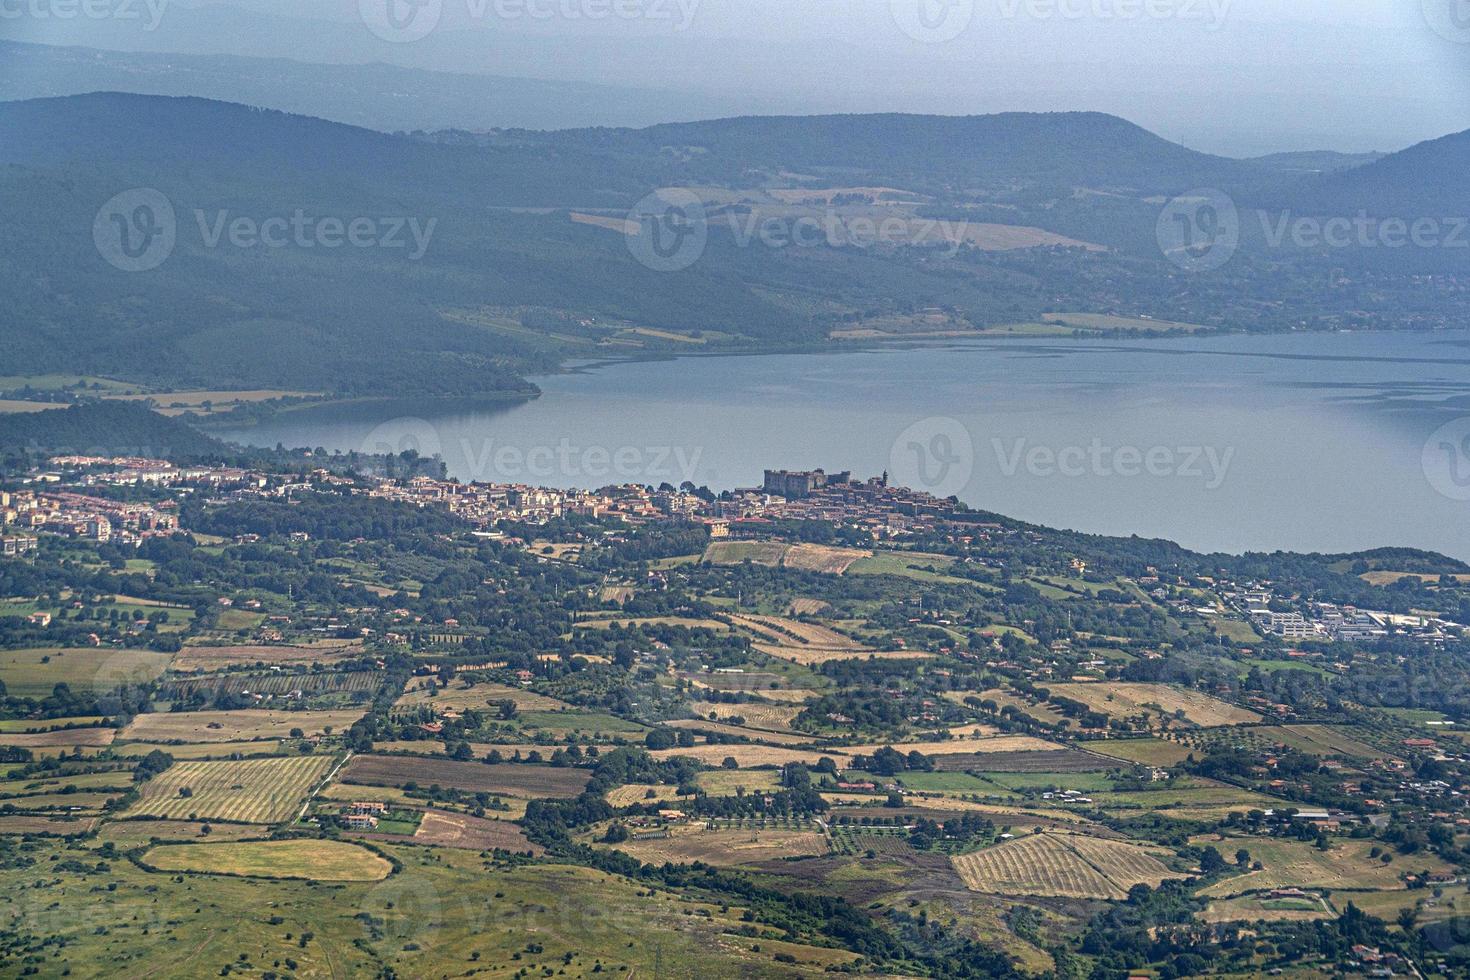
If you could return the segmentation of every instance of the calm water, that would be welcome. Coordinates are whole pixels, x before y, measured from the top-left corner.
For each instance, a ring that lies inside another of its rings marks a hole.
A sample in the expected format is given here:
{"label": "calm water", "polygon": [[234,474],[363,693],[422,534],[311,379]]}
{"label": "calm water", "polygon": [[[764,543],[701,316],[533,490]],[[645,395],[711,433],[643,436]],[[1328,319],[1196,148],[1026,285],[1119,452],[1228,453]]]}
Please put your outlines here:
{"label": "calm water", "polygon": [[568,486],[692,481],[717,488],[757,485],[764,467],[850,469],[863,476],[890,470],[896,479],[1024,520],[1096,532],[1166,537],[1198,549],[1343,551],[1390,545],[1419,547],[1470,558],[1470,333],[1427,335],[1376,334],[1215,338],[1185,341],[1008,341],[862,353],[684,358],[670,361],[605,364],[539,380],[545,393],[538,401],[506,409],[416,402],[295,412],[260,428],[223,432],[224,437],[255,444],[441,453],[455,477]]}

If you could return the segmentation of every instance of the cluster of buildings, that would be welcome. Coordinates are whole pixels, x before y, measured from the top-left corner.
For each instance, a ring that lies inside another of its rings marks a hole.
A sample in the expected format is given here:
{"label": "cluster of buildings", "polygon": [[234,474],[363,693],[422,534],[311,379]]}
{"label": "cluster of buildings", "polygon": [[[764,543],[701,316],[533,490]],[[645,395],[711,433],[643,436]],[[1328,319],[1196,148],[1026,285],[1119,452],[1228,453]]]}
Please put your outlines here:
{"label": "cluster of buildings", "polygon": [[540,524],[570,516],[594,518],[619,517],[636,524],[678,517],[693,518],[705,504],[701,498],[682,491],[655,490],[639,485],[623,485],[592,491],[576,489],[565,490],[518,484],[459,483],[418,476],[406,482],[382,480],[368,492],[370,496],[422,506],[441,506],[472,524],[487,526],[503,521]]}
{"label": "cluster of buildings", "polygon": [[1276,598],[1269,588],[1253,587],[1237,589],[1226,586],[1222,592],[1223,598],[1264,633],[1288,640],[1309,640],[1347,642],[1367,642],[1391,636],[1404,636],[1432,644],[1439,644],[1458,637],[1467,627],[1451,620],[1418,615],[1404,615],[1324,602],[1311,603],[1306,614],[1296,610],[1285,611],[1271,607]]}
{"label": "cluster of buildings", "polygon": [[4,555],[21,554],[34,548],[34,539],[22,532],[41,531],[100,542],[117,541],[136,544],[149,534],[170,533],[177,529],[177,505],[169,500],[155,504],[122,502],[68,491],[47,492],[25,491],[16,493],[0,492],[0,525],[8,531],[4,538]]}
{"label": "cluster of buildings", "polygon": [[[879,538],[932,530],[963,517],[953,503],[922,492],[888,485],[887,475],[859,482],[848,473],[829,474],[815,471],[766,471],[763,487],[732,490],[719,496],[665,486],[659,489],[633,484],[590,490],[537,487],[522,484],[460,483],[421,476],[404,482],[381,479],[368,493],[373,497],[424,506],[440,506],[475,525],[488,527],[502,521],[538,524],[574,515],[596,518],[618,518],[634,524],[676,520],[704,523],[714,538],[758,536],[767,533],[771,522],[783,520],[825,521],[859,527]],[[980,533],[988,526],[966,522]]]}
{"label": "cluster of buildings", "polygon": [[206,466],[179,466],[164,460],[134,457],[60,456],[50,459],[51,466],[69,474],[68,482],[76,486],[193,486],[197,487],[266,486],[266,475],[239,468]]}

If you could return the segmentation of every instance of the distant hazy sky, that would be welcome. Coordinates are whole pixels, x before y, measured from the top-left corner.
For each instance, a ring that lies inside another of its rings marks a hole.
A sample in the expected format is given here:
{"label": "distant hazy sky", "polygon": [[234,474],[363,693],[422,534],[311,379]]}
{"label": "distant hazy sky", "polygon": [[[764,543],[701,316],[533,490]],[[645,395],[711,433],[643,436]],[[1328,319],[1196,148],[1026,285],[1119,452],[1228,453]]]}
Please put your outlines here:
{"label": "distant hazy sky", "polygon": [[[116,19],[62,20],[33,12],[56,0],[0,0],[0,29],[3,38],[119,49],[274,56],[321,62],[382,61],[417,68],[583,81],[715,95],[734,112],[900,111],[962,113],[1020,110],[1092,109],[1113,112],[1200,149],[1242,155],[1285,149],[1389,150],[1470,126],[1470,0],[236,0],[214,5],[188,0],[97,0],[114,4],[168,4],[154,31]],[[398,6],[399,21],[384,20],[384,4],[427,3],[427,7]],[[409,25],[407,36],[382,29],[388,23]]]}

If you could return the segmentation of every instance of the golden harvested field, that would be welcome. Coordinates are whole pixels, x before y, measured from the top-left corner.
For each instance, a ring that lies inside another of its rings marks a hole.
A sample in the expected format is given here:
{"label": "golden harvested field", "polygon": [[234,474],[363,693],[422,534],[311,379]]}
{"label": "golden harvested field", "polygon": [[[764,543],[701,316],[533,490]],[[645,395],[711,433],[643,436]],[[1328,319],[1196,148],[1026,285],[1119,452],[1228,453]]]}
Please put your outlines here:
{"label": "golden harvested field", "polygon": [[172,844],[156,847],[143,856],[143,862],[161,870],[240,875],[265,878],[328,881],[378,881],[387,877],[393,867],[386,859],[358,845],[339,841],[300,839],[289,840],[196,844]]}
{"label": "golden harvested field", "polygon": [[775,567],[779,565],[788,546],[781,542],[753,541],[715,541],[708,546],[701,560],[706,564],[721,565],[737,565],[749,561],[753,563]]}
{"label": "golden harvested field", "polygon": [[165,742],[177,740],[198,743],[237,741],[261,738],[286,738],[293,729],[301,729],[306,736],[321,735],[328,728],[335,732],[343,732],[365,714],[365,709],[326,711],[278,711],[262,709],[245,709],[232,711],[173,712],[138,715],[119,736],[125,740]]}
{"label": "golden harvested field", "polygon": [[176,656],[174,666],[178,671],[199,672],[215,671],[235,666],[257,664],[299,664],[330,663],[362,655],[360,642],[324,640],[319,643],[308,646],[227,645],[223,646],[201,646],[187,645]]}
{"label": "golden harvested field", "polygon": [[762,690],[758,692],[763,699],[777,702],[801,705],[819,696],[817,691],[808,689],[779,689],[777,690]]}
{"label": "golden harvested field", "polygon": [[[208,824],[202,821],[170,820],[116,820],[105,823],[98,833],[97,840],[114,843],[123,849],[144,845],[156,839],[160,841],[188,840],[213,842],[268,837],[271,828],[261,825],[237,824],[226,823]],[[208,836],[200,833],[206,825],[210,830]]]}
{"label": "golden harvested field", "polygon": [[1202,728],[1255,724],[1262,721],[1262,716],[1199,692],[1163,684],[1105,682],[1051,685],[1052,694],[1085,703],[1094,710],[1112,718],[1124,718],[1148,712],[1157,724],[1160,712],[1171,715],[1181,709],[1187,721]]}
{"label": "golden harvested field", "polygon": [[129,758],[140,758],[155,750],[165,751],[177,760],[226,759],[236,754],[247,756],[265,756],[274,754],[282,747],[279,740],[260,740],[176,745],[150,742],[115,743],[112,747],[114,755]]}
{"label": "golden harvested field", "polygon": [[728,720],[732,718],[742,718],[746,727],[778,732],[790,731],[792,723],[803,709],[797,705],[773,705],[750,702],[741,704],[701,704],[697,706],[697,712],[706,717],[712,713],[716,715],[718,720]]}
{"label": "golden harvested field", "polygon": [[1264,727],[1254,732],[1271,741],[1278,741],[1305,753],[1320,756],[1340,756],[1361,759],[1394,758],[1388,754],[1353,737],[1340,729],[1324,725],[1294,725],[1278,727]]}
{"label": "golden harvested field", "polygon": [[1001,735],[992,737],[955,738],[950,740],[909,743],[884,743],[846,747],[840,750],[845,753],[868,755],[888,746],[904,753],[916,751],[928,756],[1029,752],[1048,752],[1065,750],[1065,746],[1032,736],[1022,735]]}
{"label": "golden harvested field", "polygon": [[1211,902],[1201,916],[1204,922],[1215,923],[1238,921],[1252,922],[1257,921],[1281,922],[1286,921],[1312,921],[1336,918],[1336,913],[1319,897],[1303,899],[1274,900],[1261,896],[1243,896],[1241,897]]}
{"label": "golden harvested field", "polygon": [[952,798],[911,794],[905,797],[905,805],[914,808],[947,812],[971,812],[987,814],[999,818],[996,822],[1002,824],[1029,820],[1049,823],[1082,824],[1088,823],[1087,819],[1079,814],[1057,808],[1049,809],[1034,809],[991,804],[983,804]]}
{"label": "golden harvested field", "polygon": [[1019,838],[978,852],[953,858],[952,864],[969,889],[982,893],[1060,897],[1122,899],[1134,884],[1145,883],[1156,888],[1164,879],[1183,876],[1172,873],[1150,850],[1125,842],[1061,833],[1046,833]]}
{"label": "golden harvested field", "polygon": [[1112,739],[1086,742],[1087,747],[1090,751],[1113,758],[1144,765],[1163,767],[1176,765],[1185,760],[1191,752],[1188,746],[1160,739],[1144,738],[1140,739]]}
{"label": "golden harvested field", "polygon": [[[208,414],[228,411],[245,404],[285,398],[302,398],[319,397],[320,393],[279,390],[250,390],[246,391],[194,391],[107,396],[112,400],[129,401],[153,401],[159,414],[177,415],[189,412]],[[205,401],[210,403],[208,410],[204,405]]]}
{"label": "golden harvested field", "polygon": [[1210,835],[1194,839],[1192,843],[1213,846],[1230,860],[1238,848],[1245,848],[1250,854],[1252,863],[1259,861],[1264,869],[1232,877],[1204,889],[1200,894],[1208,897],[1225,898],[1254,891],[1293,887],[1323,889],[1401,890],[1406,887],[1399,877],[1406,873],[1451,871],[1450,867],[1432,854],[1396,855],[1392,863],[1386,865],[1368,854],[1374,842],[1367,840],[1336,840],[1328,851],[1320,851],[1312,844],[1289,840],[1254,838],[1232,838],[1222,842]]}
{"label": "golden harvested field", "polygon": [[781,563],[786,567],[799,570],[838,575],[842,575],[858,560],[872,557],[872,551],[823,546],[814,544],[801,543],[791,546],[785,553]]}
{"label": "golden harvested field", "polygon": [[728,770],[721,769],[702,772],[696,776],[695,781],[698,787],[710,796],[735,796],[741,788],[747,793],[764,792],[774,792],[780,788],[780,773],[774,770]]}
{"label": "golden harvested field", "polygon": [[810,615],[821,615],[830,611],[831,607],[828,603],[822,600],[811,598],[798,598],[791,601],[789,612],[791,616]]}
{"label": "golden harvested field", "polygon": [[680,799],[675,786],[648,784],[628,784],[609,790],[605,797],[611,806],[618,808],[655,803],[674,803]]}
{"label": "golden harvested field", "polygon": [[756,616],[731,616],[732,621],[755,637],[754,648],[763,654],[805,665],[818,665],[832,660],[877,658],[890,659],[927,659],[931,654],[908,651],[879,651],[847,636],[825,627],[788,618]]}
{"label": "golden harvested field", "polygon": [[110,745],[118,734],[114,728],[79,728],[29,734],[0,734],[0,746],[10,746],[28,748],[67,747],[81,746],[86,747],[98,747]]}
{"label": "golden harvested field", "polygon": [[141,685],[156,680],[168,667],[175,655],[142,649],[122,650],[108,648],[49,648],[0,650],[0,679],[12,696],[49,697],[57,683],[66,683],[77,694],[104,693],[125,686]]}
{"label": "golden harvested field", "polygon": [[0,815],[0,836],[36,834],[49,834],[61,836],[70,836],[88,833],[96,826],[100,818],[92,816],[85,816],[73,819],[63,819],[59,817],[38,815]]}
{"label": "golden harvested field", "polygon": [[502,701],[510,700],[518,711],[555,711],[570,710],[572,706],[565,702],[520,688],[494,683],[476,683],[467,687],[461,679],[454,680],[447,686],[438,686],[436,695],[430,696],[432,677],[416,677],[411,680],[404,693],[395,704],[395,708],[414,707],[428,705],[441,710],[448,709],[461,711],[468,709],[486,710]]}
{"label": "golden harvested field", "polygon": [[702,823],[672,827],[666,839],[633,839],[617,844],[616,848],[645,863],[661,865],[667,862],[676,864],[700,861],[717,866],[745,865],[793,857],[826,855],[829,849],[825,835],[815,830],[708,830]]}
{"label": "golden harvested field", "polygon": [[804,746],[812,741],[812,737],[793,734],[768,731],[725,723],[698,719],[683,719],[666,723],[669,727],[746,738],[767,744],[783,746]]}
{"label": "golden harvested field", "polygon": [[331,771],[336,760],[327,756],[299,756],[268,759],[213,762],[180,762],[141,786],[141,799],[128,810],[129,816],[150,816],[205,819],[268,824],[281,822],[294,816],[313,788]]}

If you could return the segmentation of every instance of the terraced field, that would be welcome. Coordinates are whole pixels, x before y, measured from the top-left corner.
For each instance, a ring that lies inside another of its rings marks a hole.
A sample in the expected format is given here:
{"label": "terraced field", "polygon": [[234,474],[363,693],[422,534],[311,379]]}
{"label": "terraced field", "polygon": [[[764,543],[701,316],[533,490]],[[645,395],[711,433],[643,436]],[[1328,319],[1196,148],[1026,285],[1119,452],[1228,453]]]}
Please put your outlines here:
{"label": "terraced field", "polygon": [[292,818],[314,786],[330,772],[336,760],[328,756],[301,756],[237,761],[203,762],[179,762],[141,787],[141,798],[128,812],[128,816],[152,816],[185,819],[197,818],[263,824],[277,823]]}
{"label": "terraced field", "polygon": [[1124,842],[1067,834],[1048,833],[1019,838],[982,851],[952,858],[952,864],[971,891],[1007,895],[1110,899],[1123,899],[1134,884],[1145,883],[1155,887],[1167,878],[1184,876],[1173,874],[1158,858],[1142,847]]}

